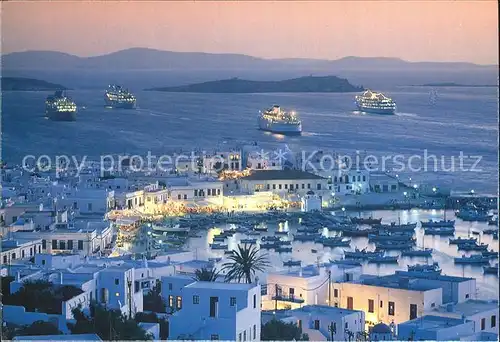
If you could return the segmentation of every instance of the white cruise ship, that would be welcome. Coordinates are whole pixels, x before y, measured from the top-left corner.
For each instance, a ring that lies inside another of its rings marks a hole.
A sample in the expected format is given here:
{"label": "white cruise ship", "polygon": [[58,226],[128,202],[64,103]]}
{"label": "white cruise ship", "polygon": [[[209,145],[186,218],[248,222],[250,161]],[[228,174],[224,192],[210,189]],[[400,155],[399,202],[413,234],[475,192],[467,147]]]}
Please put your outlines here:
{"label": "white cruise ship", "polygon": [[361,94],[355,97],[357,106],[360,111],[368,113],[382,114],[386,114],[391,115],[395,113],[396,109],[396,103],[390,98],[381,93],[374,92],[370,90],[367,90]]}
{"label": "white cruise ship", "polygon": [[260,112],[258,119],[259,128],[263,130],[281,134],[291,134],[300,135],[302,131],[302,125],[300,120],[297,116],[295,112],[287,112],[282,110],[279,105],[274,105],[273,107],[263,112]]}

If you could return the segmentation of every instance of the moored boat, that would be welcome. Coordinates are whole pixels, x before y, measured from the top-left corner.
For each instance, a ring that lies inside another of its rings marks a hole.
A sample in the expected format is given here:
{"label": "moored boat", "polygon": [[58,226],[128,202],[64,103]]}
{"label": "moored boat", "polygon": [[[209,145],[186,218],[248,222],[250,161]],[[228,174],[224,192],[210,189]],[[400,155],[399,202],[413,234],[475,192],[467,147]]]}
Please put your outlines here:
{"label": "moored boat", "polygon": [[424,233],[427,235],[433,235],[446,236],[450,236],[454,235],[455,231],[455,228],[453,227],[427,227],[429,228],[424,228]]}
{"label": "moored boat", "polygon": [[453,244],[458,245],[456,244],[471,243],[476,243],[477,241],[477,239],[475,238],[465,238],[459,237],[457,238],[450,238],[449,240],[449,244]]}
{"label": "moored boat", "polygon": [[252,239],[248,238],[246,239],[241,239],[240,242],[242,244],[256,244],[257,239]]}
{"label": "moored boat", "polygon": [[495,266],[484,266],[483,269],[483,273],[486,274],[494,274],[498,275],[499,273],[499,268],[497,263]]}
{"label": "moored boat", "polygon": [[351,222],[355,224],[364,224],[369,225],[380,224],[382,220],[382,218],[377,219],[375,218],[370,217],[368,218],[355,217],[351,217]]}
{"label": "moored boat", "polygon": [[320,234],[294,234],[293,236],[295,241],[306,242],[314,241],[320,237],[322,235]]}
{"label": "moored boat", "polygon": [[390,241],[387,241],[383,242],[375,242],[376,250],[405,250],[409,249],[413,247],[415,243],[414,241],[396,241],[392,242]]}
{"label": "moored boat", "polygon": [[356,248],[355,251],[344,251],[344,258],[347,259],[358,259],[365,260],[370,258],[375,257],[383,256],[385,254],[383,252],[371,251],[367,251],[364,249],[360,250]]}
{"label": "moored boat", "polygon": [[299,260],[288,260],[283,262],[283,266],[290,267],[295,266],[299,266],[301,265],[301,261]]}
{"label": "moored boat", "polygon": [[404,250],[401,252],[401,256],[412,257],[431,257],[432,255],[433,249],[427,248],[429,249],[415,250]]}
{"label": "moored boat", "polygon": [[408,265],[408,272],[417,272],[422,273],[437,274],[441,274],[442,270],[439,267],[438,263],[434,262],[432,265],[422,264]]}
{"label": "moored boat", "polygon": [[292,251],[292,247],[278,247],[277,249],[276,247],[276,252],[281,253],[291,253]]}
{"label": "moored boat", "polygon": [[489,262],[489,258],[484,257],[481,255],[472,255],[468,257],[464,255],[461,256],[463,257],[455,258],[454,259],[454,263],[457,264],[466,264],[473,265],[488,264]]}
{"label": "moored boat", "polygon": [[446,227],[454,227],[455,223],[455,221],[453,220],[444,220],[436,221],[431,220],[427,221],[421,221],[421,225],[423,228],[427,228]]}
{"label": "moored boat", "polygon": [[492,259],[496,259],[499,258],[499,253],[492,250],[490,251],[485,250],[487,251],[482,251],[481,254],[484,258],[485,257]]}
{"label": "moored boat", "polygon": [[372,257],[368,259],[368,262],[371,263],[383,264],[388,263],[398,263],[398,257],[396,256],[380,256],[376,257]]}
{"label": "moored boat", "polygon": [[226,244],[213,243],[209,245],[211,249],[218,250],[227,250],[228,246],[227,244]]}
{"label": "moored boat", "polygon": [[487,251],[488,245],[486,244],[481,244],[473,243],[475,244],[470,243],[466,243],[464,244],[458,244],[458,250],[469,251]]}

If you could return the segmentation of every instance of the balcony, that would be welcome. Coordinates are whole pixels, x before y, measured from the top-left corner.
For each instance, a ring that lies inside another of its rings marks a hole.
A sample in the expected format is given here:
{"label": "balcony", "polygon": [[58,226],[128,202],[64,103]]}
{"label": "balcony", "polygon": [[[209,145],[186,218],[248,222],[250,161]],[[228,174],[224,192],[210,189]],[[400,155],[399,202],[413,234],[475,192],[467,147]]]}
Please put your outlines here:
{"label": "balcony", "polygon": [[293,295],[277,295],[272,297],[272,300],[284,301],[285,302],[297,303],[301,304],[304,303],[304,299],[299,297],[300,298],[298,298]]}

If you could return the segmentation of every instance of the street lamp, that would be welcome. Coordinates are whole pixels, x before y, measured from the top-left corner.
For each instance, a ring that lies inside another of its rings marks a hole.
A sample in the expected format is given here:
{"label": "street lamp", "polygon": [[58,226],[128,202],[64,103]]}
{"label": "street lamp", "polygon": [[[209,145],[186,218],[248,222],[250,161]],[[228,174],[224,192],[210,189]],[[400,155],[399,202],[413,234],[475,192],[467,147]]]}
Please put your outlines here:
{"label": "street lamp", "polygon": [[434,193],[437,191],[436,187],[433,187],[432,190]]}
{"label": "street lamp", "polygon": [[342,207],[341,209],[343,212],[345,217],[346,214],[346,210],[345,207]]}

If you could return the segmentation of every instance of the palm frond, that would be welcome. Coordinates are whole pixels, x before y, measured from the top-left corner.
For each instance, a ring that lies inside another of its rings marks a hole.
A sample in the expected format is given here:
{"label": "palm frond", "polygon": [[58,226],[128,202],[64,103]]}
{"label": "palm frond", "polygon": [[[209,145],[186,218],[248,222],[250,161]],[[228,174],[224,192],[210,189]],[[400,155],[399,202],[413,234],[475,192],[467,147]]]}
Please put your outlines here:
{"label": "palm frond", "polygon": [[222,270],[228,272],[225,276],[225,281],[235,281],[240,282],[243,280],[247,283],[251,283],[254,276],[257,271],[263,272],[269,265],[269,262],[267,258],[267,254],[261,255],[259,254],[260,250],[256,246],[244,244],[246,245],[238,245],[238,248],[228,257],[228,261],[222,265]]}

